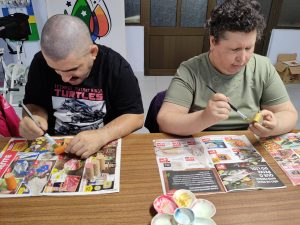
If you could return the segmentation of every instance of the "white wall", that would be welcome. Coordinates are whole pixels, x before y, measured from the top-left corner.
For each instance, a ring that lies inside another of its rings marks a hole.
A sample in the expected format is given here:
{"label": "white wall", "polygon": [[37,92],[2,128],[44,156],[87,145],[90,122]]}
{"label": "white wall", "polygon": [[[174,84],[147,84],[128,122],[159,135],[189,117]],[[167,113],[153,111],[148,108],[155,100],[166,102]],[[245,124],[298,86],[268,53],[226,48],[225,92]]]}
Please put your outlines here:
{"label": "white wall", "polygon": [[272,32],[269,44],[267,55],[270,59],[273,64],[275,64],[276,63],[278,54],[293,53],[297,53],[297,60],[300,61],[300,30],[286,29],[273,29]]}
{"label": "white wall", "polygon": [[143,75],[144,73],[144,27],[142,26],[126,26],[125,31],[126,44],[127,54],[127,59],[136,75]]}
{"label": "white wall", "polygon": [[35,17],[36,17],[37,23],[39,34],[41,34],[42,29],[47,19],[47,10],[46,1],[34,0],[32,0],[32,3],[34,11]]}

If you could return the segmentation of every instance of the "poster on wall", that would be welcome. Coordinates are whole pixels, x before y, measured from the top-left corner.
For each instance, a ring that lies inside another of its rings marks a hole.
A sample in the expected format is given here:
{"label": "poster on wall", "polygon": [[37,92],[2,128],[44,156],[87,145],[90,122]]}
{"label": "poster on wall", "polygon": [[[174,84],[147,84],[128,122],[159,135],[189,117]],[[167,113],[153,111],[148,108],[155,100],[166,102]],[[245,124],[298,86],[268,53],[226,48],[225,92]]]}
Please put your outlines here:
{"label": "poster on wall", "polygon": [[124,4],[124,0],[46,0],[48,18],[56,14],[63,14],[72,15],[78,17],[83,20],[88,27],[91,33],[91,37],[95,43],[105,45],[113,49],[118,52],[124,57],[126,57],[125,42],[125,25]]}
{"label": "poster on wall", "polygon": [[32,4],[32,0],[23,1],[17,1],[17,0],[13,3],[8,3],[11,1],[2,1],[4,0],[0,1],[1,12],[0,13],[0,17],[5,16],[16,13],[21,13],[25,14],[29,16],[28,20],[31,32],[31,35],[28,36],[28,40],[30,41],[34,41],[39,40],[39,35],[36,21],[36,17],[35,17],[33,8]]}

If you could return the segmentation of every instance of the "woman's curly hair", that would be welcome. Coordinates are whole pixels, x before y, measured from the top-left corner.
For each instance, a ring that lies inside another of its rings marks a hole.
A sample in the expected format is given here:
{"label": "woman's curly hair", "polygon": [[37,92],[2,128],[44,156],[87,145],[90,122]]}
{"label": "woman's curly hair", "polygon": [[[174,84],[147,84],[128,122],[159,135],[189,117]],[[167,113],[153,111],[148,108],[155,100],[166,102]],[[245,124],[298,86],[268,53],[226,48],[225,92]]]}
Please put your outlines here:
{"label": "woman's curly hair", "polygon": [[226,0],[224,3],[214,8],[211,14],[211,18],[207,21],[206,26],[209,30],[210,35],[214,37],[217,43],[221,37],[222,38],[226,31],[240,32],[244,32],[248,33],[254,30],[258,31],[257,32],[257,40],[260,40],[264,30],[265,26],[265,21],[261,9],[259,2],[252,0]]}

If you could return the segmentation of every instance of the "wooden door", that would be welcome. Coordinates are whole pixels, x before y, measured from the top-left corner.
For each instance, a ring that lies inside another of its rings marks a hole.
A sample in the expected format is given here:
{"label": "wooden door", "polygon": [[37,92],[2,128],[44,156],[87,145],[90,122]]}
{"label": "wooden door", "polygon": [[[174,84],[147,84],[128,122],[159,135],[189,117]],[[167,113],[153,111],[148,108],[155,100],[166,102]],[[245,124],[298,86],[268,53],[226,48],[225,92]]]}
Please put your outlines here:
{"label": "wooden door", "polygon": [[206,21],[209,16],[207,12],[210,12],[215,1],[199,0],[151,0],[146,2],[145,29],[145,75],[173,75],[181,62],[201,53],[208,50],[208,33],[204,26]]}

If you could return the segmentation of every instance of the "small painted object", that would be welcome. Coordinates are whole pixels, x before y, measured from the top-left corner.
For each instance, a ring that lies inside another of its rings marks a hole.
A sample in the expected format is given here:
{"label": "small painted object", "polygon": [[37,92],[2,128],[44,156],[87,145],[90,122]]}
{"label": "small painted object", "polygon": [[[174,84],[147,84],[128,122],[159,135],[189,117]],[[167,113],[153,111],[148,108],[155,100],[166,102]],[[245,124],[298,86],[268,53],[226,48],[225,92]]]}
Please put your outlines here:
{"label": "small painted object", "polygon": [[94,172],[94,174],[97,178],[99,176],[101,171],[100,167],[100,163],[99,160],[95,159],[92,159],[92,161]]}
{"label": "small painted object", "polygon": [[54,148],[54,153],[57,155],[63,154],[65,152],[66,146],[64,145],[58,145],[58,146]]}
{"label": "small painted object", "polygon": [[91,181],[92,180],[94,179],[94,168],[92,163],[86,163],[85,167],[86,173],[85,171],[86,175],[86,178]]}
{"label": "small painted object", "polygon": [[258,113],[257,112],[252,120],[252,123],[257,123],[262,124],[263,118],[262,114],[259,112]]}
{"label": "small painted object", "polygon": [[6,173],[4,176],[5,181],[7,186],[7,189],[11,191],[16,189],[17,187],[17,182],[15,177],[14,174],[10,173]]}

